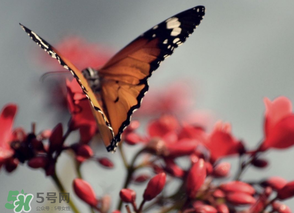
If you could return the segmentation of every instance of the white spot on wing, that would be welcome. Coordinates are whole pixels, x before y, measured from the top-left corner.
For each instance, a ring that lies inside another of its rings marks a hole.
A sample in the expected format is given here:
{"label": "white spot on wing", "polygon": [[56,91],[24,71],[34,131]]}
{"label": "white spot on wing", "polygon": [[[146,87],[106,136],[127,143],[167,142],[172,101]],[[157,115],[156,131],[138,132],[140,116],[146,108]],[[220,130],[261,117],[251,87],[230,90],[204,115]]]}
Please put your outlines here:
{"label": "white spot on wing", "polygon": [[166,21],[167,25],[167,29],[171,29],[179,27],[181,24],[178,20],[178,18],[174,17],[171,18],[167,20]]}
{"label": "white spot on wing", "polygon": [[168,43],[168,39],[165,39],[163,42],[163,44],[167,44]]}
{"label": "white spot on wing", "polygon": [[177,43],[180,39],[179,38],[175,38],[173,41],[173,43]]}
{"label": "white spot on wing", "polygon": [[31,34],[39,41],[39,43],[47,49],[49,48],[48,45],[46,45],[43,41],[37,34],[32,31],[31,30]]}
{"label": "white spot on wing", "polygon": [[154,30],[158,28],[158,25],[157,25],[153,27]]}
{"label": "white spot on wing", "polygon": [[177,36],[181,33],[182,29],[178,27],[179,28],[174,28],[171,33],[171,36]]}

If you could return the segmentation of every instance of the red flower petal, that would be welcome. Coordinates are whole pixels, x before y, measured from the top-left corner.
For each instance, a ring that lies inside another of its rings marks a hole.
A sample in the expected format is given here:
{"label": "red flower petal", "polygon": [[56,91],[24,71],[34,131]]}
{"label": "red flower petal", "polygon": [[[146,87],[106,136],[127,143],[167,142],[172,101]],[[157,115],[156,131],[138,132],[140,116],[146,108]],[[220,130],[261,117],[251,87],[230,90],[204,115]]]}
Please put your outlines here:
{"label": "red flower petal", "polygon": [[166,179],[166,175],[165,173],[161,173],[155,176],[149,181],[147,186],[144,192],[143,197],[145,201],[149,201],[156,197],[163,189],[165,184]]}
{"label": "red flower petal", "polygon": [[284,200],[294,196],[294,181],[290,182],[288,182],[283,188],[277,191],[278,195],[277,193],[277,197],[281,200]]}
{"label": "red flower petal", "polygon": [[134,202],[136,198],[136,194],[135,191],[134,191],[130,189],[122,189],[120,192],[120,197],[123,202],[130,203]]}
{"label": "red flower petal", "polygon": [[266,106],[265,117],[265,126],[264,124],[265,130],[265,135],[268,135],[269,133],[278,122],[285,117],[291,114],[292,114],[292,106],[291,101],[287,98],[282,96],[275,99],[275,100],[271,102],[268,98],[264,98],[265,108]]}
{"label": "red flower petal", "polygon": [[125,137],[125,140],[124,140],[127,144],[132,145],[134,145],[142,141],[143,141],[141,137],[141,136],[134,132],[130,132],[132,133],[127,133]]}
{"label": "red flower petal", "polygon": [[255,198],[250,195],[250,194],[239,192],[235,192],[231,193],[228,193],[226,196],[227,201],[235,205],[239,205],[254,204],[256,202]]}
{"label": "red flower petal", "polygon": [[294,145],[294,114],[291,114],[278,121],[268,134],[260,149],[262,151],[267,149],[270,148],[284,149]]}
{"label": "red flower petal", "polygon": [[184,172],[182,168],[177,165],[173,159],[165,159],[166,167],[165,166],[165,171],[172,175],[172,176],[177,177],[183,177],[185,172]]}
{"label": "red flower petal", "polygon": [[12,130],[14,118],[16,114],[17,110],[17,105],[12,104],[8,104],[3,108],[1,113],[0,116],[0,126],[1,124],[0,133],[0,141],[1,139],[0,146],[0,162],[9,157],[12,156],[13,152],[11,148],[10,147],[9,143],[12,136]]}
{"label": "red flower petal", "polygon": [[83,161],[90,158],[94,155],[92,150],[91,147],[85,144],[75,144],[73,145],[72,146],[72,147],[75,152],[77,158],[80,162],[84,162]]}
{"label": "red flower petal", "polygon": [[148,127],[148,132],[151,137],[157,137],[155,136],[162,137],[166,134],[177,129],[179,125],[178,122],[175,117],[174,117],[170,115],[163,115],[158,119],[151,122]]}
{"label": "red flower petal", "polygon": [[61,123],[60,123],[56,125],[56,126],[52,131],[52,133],[49,138],[49,152],[51,153],[62,148],[63,144],[63,128]]}
{"label": "red flower petal", "polygon": [[206,168],[205,163],[203,159],[199,159],[191,168],[188,174],[186,184],[186,191],[188,195],[190,198],[194,198],[196,195],[198,191],[204,182],[206,177]]}
{"label": "red flower petal", "polygon": [[171,144],[167,144],[167,148],[169,153],[169,157],[173,157],[173,158],[182,156],[189,155],[193,153],[198,144],[198,143],[196,140],[192,139],[182,139],[175,143]]}
{"label": "red flower petal", "polygon": [[219,188],[225,192],[239,192],[246,193],[252,195],[255,193],[255,189],[250,185],[244,182],[238,181],[233,181],[220,185],[220,187]]}
{"label": "red flower petal", "polygon": [[79,198],[88,204],[92,206],[96,206],[98,203],[98,199],[97,201],[95,193],[93,189],[89,183],[81,179],[76,178],[73,182],[73,187],[76,194]]}
{"label": "red flower petal", "polygon": [[[206,144],[206,145],[210,152],[211,157],[211,161],[214,162],[220,158],[226,156],[236,154],[238,154],[242,146],[241,142],[238,141],[231,135],[230,130],[231,127],[227,124],[217,123]],[[222,125],[222,127],[219,126]]]}

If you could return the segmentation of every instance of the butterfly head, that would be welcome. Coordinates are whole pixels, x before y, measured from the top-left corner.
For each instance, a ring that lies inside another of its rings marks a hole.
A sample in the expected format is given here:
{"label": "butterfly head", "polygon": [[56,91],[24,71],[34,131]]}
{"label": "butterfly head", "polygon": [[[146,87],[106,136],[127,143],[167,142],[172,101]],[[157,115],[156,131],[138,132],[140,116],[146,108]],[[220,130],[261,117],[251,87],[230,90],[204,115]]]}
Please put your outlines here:
{"label": "butterfly head", "polygon": [[101,88],[100,81],[98,73],[98,71],[92,68],[86,68],[82,70],[82,73],[83,75],[86,79],[89,85],[94,93],[99,92],[100,92]]}

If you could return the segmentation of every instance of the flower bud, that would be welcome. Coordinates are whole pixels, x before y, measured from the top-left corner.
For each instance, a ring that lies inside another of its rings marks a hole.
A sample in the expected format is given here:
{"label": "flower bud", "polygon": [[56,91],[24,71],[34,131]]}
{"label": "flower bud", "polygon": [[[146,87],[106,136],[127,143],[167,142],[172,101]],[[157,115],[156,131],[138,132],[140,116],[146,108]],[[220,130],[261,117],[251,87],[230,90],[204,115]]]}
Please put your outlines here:
{"label": "flower bud", "polygon": [[283,179],[285,178],[277,177],[270,177],[270,178],[266,180],[261,182],[261,185],[264,186],[269,186],[275,190],[279,190],[283,188],[287,183],[287,180]]}
{"label": "flower bud", "polygon": [[290,181],[292,182],[289,182],[281,189],[277,191],[278,193],[277,195],[278,199],[283,200],[287,199],[294,196],[294,181]]}
{"label": "flower bud", "polygon": [[12,157],[8,158],[5,162],[5,168],[8,173],[10,173],[16,169],[19,163],[19,161],[15,158]]}
{"label": "flower bud", "polygon": [[204,182],[206,177],[206,170],[205,163],[203,159],[199,159],[191,168],[188,174],[186,184],[186,191],[188,195],[190,198],[194,198],[196,195],[198,191]]}
{"label": "flower bud", "polygon": [[46,157],[42,156],[38,157],[36,157],[31,159],[31,160],[28,161],[28,166],[34,169],[41,168],[45,168],[46,164],[47,166],[48,161]]}
{"label": "flower bud", "polygon": [[272,205],[273,210],[277,211],[277,213],[290,213],[292,212],[290,208],[284,204],[276,202],[275,201]]}
{"label": "flower bud", "polygon": [[229,209],[226,204],[221,204],[217,206],[217,212],[220,213],[229,213]]}
{"label": "flower bud", "polygon": [[97,162],[99,162],[99,164],[107,168],[113,168],[114,166],[113,162],[109,159],[105,157],[101,158],[97,158]]}
{"label": "flower bud", "polygon": [[166,175],[165,173],[161,173],[155,176],[149,181],[147,186],[144,192],[143,197],[145,201],[149,201],[156,197],[163,189],[165,184],[166,179]]}
{"label": "flower bud", "polygon": [[233,181],[220,185],[220,187],[219,188],[225,192],[240,192],[244,193],[251,194],[251,195],[255,193],[255,189],[250,185],[246,183],[239,181]]}
{"label": "flower bud", "polygon": [[216,213],[218,212],[217,209],[216,210],[213,206],[202,204],[204,205],[198,205],[194,207],[195,211],[195,212],[208,213]]}
{"label": "flower bud", "polygon": [[73,182],[73,187],[76,195],[82,200],[91,206],[96,206],[98,203],[98,199],[97,201],[95,193],[93,189],[89,183],[81,179],[76,178]]}
{"label": "flower bud", "polygon": [[213,175],[216,177],[221,177],[219,178],[227,177],[229,174],[231,166],[231,164],[226,162],[223,162],[217,165],[216,166],[213,171]]}
{"label": "flower bud", "polygon": [[256,201],[256,199],[249,194],[241,192],[231,192],[233,193],[228,193],[226,196],[227,201],[235,205],[239,205],[254,204]]}
{"label": "flower bud", "polygon": [[130,203],[134,202],[136,198],[136,194],[135,191],[134,191],[130,189],[122,189],[120,192],[120,197],[123,202]]}
{"label": "flower bud", "polygon": [[142,183],[148,180],[149,178],[150,180],[150,175],[146,174],[142,174],[140,175],[139,175],[133,178],[133,182],[138,183]]}

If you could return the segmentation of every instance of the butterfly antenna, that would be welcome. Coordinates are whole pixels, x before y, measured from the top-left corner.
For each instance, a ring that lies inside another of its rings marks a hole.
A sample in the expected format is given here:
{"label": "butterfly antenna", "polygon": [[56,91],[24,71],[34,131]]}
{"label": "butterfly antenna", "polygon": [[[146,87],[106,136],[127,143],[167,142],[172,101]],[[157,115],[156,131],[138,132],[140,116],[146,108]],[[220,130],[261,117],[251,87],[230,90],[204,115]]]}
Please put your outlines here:
{"label": "butterfly antenna", "polygon": [[66,70],[62,71],[49,71],[45,73],[40,77],[40,81],[44,82],[47,77],[52,74],[71,74],[67,71]]}

